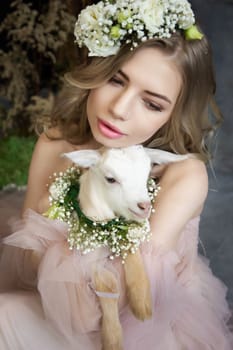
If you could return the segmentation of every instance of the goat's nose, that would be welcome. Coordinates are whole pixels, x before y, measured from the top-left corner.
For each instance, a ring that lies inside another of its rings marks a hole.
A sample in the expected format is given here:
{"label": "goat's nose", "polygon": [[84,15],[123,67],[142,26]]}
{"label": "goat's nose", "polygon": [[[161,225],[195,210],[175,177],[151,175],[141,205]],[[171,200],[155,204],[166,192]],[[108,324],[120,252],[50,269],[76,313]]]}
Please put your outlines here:
{"label": "goat's nose", "polygon": [[151,202],[149,201],[145,202],[141,202],[137,203],[138,208],[143,211],[147,213],[148,213],[151,207]]}

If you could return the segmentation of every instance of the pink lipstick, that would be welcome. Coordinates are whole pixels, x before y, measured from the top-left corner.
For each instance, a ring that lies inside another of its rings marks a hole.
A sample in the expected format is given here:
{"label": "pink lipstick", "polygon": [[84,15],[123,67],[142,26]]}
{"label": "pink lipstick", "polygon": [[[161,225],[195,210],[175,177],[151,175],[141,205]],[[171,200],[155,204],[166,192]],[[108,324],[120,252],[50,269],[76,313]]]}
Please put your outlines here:
{"label": "pink lipstick", "polygon": [[125,134],[120,131],[120,130],[113,126],[109,123],[99,118],[98,121],[98,127],[101,133],[106,137],[112,139],[116,139],[121,137]]}

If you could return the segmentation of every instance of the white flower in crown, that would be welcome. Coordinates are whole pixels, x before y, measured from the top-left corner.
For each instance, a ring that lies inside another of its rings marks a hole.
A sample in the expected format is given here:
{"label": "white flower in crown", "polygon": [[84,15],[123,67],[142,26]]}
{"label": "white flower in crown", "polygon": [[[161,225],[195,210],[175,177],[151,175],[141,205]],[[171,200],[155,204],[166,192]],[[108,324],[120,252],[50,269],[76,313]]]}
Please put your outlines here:
{"label": "white flower in crown", "polygon": [[75,25],[75,35],[77,44],[81,47],[86,46],[89,51],[89,56],[105,57],[116,54],[123,43],[131,43],[134,48],[140,41],[155,37],[162,38],[170,37],[177,29],[186,30],[190,28],[195,22],[194,15],[190,3],[186,0],[146,0],[142,1],[138,0],[103,0],[94,5],[88,6],[80,12],[78,19]]}
{"label": "white flower in crown", "polygon": [[186,0],[169,0],[169,9],[176,17],[177,15],[177,23],[179,27],[180,28],[184,30],[185,30],[191,27],[195,22],[194,14],[191,8],[191,7],[190,3]]}
{"label": "white flower in crown", "polygon": [[85,45],[89,51],[89,56],[99,56],[104,57],[112,55],[116,53],[119,48],[120,43],[116,43],[110,38],[108,34],[109,30],[108,28],[112,26],[112,19],[113,15],[116,10],[115,6],[110,4],[106,6],[103,1],[101,1],[95,5],[89,6],[82,11],[75,25],[75,29],[74,33],[76,38],[77,43],[81,46]]}
{"label": "white flower in crown", "polygon": [[149,0],[145,1],[140,1],[139,8],[139,15],[141,19],[145,24],[146,29],[150,32],[155,34],[159,31],[159,27],[161,27],[164,23],[164,5],[163,7],[161,1]]}
{"label": "white flower in crown", "polygon": [[116,43],[112,40],[107,37],[107,36],[101,40],[99,39],[100,35],[98,35],[98,31],[92,38],[86,38],[85,41],[85,45],[89,50],[89,56],[94,56],[105,57],[116,54],[120,46],[119,43]]}

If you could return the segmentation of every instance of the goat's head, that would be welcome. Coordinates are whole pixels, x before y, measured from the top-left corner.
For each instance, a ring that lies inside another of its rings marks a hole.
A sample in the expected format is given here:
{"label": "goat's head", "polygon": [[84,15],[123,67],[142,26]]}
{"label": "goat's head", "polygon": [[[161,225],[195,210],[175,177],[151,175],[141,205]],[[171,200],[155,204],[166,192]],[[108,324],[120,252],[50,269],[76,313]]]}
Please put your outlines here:
{"label": "goat's head", "polygon": [[[104,201],[111,209],[116,216],[124,216],[126,219],[140,221],[149,216],[151,205],[147,189],[147,183],[151,168],[151,163],[167,163],[173,161],[181,160],[188,157],[175,155],[164,151],[153,149],[146,149],[138,145],[120,149],[110,149],[104,148],[99,151],[95,150],[81,150],[65,154],[65,156],[72,160],[75,164],[88,169],[90,181],[94,182],[94,189],[100,194],[99,203]],[[93,186],[89,187],[93,190]]]}

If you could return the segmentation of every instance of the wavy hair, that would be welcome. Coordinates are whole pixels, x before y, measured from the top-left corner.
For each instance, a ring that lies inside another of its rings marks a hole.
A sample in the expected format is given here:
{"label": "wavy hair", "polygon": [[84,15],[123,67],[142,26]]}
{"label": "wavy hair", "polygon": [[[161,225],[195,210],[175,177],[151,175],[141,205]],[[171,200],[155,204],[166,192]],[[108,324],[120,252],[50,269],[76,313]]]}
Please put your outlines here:
{"label": "wavy hair", "polygon": [[[82,61],[73,72],[66,74],[64,88],[57,97],[47,127],[55,127],[59,129],[62,138],[74,144],[82,144],[92,137],[86,114],[86,106],[89,93],[91,89],[99,87],[110,79],[121,67],[127,61],[137,52],[145,48],[154,48],[160,50],[174,62],[182,78],[182,87],[171,115],[167,123],[158,130],[144,145],[167,150],[181,154],[190,152],[195,153],[206,162],[210,157],[207,140],[213,135],[214,131],[223,118],[214,100],[216,86],[212,60],[211,48],[205,36],[200,40],[186,40],[181,33],[177,32],[172,37],[163,39],[152,39],[142,43],[132,51],[128,45],[123,45],[116,55],[104,58],[96,57],[88,57],[85,49],[82,57]],[[49,128],[46,133],[50,136]],[[210,109],[213,113],[210,118]]]}

